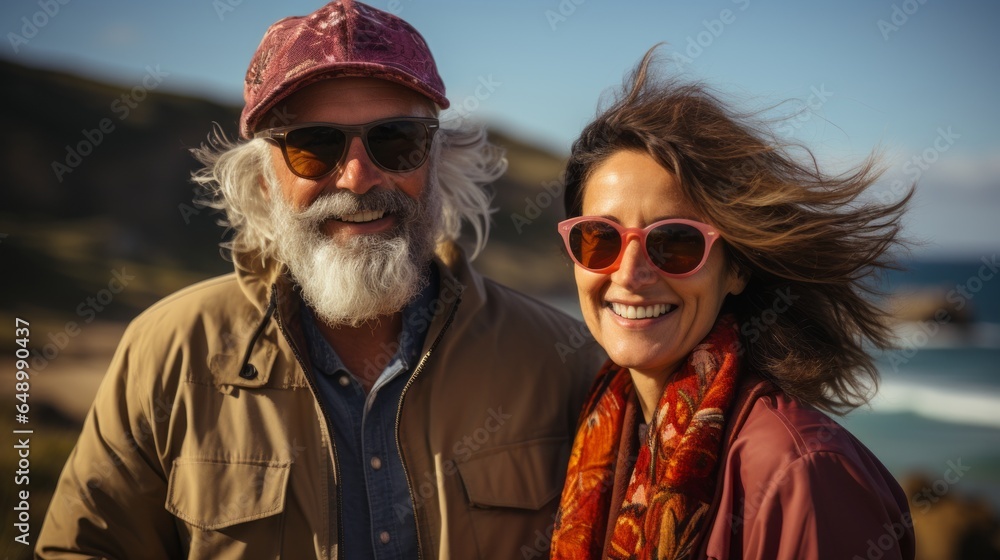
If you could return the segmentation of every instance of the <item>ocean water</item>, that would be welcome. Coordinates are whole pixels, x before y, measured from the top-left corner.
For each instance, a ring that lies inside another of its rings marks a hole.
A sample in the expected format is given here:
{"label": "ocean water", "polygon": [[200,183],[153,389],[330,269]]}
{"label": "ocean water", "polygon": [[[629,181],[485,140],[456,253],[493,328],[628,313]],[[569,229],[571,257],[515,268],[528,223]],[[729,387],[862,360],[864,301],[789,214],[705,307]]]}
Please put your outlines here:
{"label": "ocean water", "polygon": [[[964,299],[972,310],[976,320],[985,323],[1000,324],[1000,273],[993,272],[993,267],[1000,262],[997,253],[985,254],[976,259],[945,261],[915,260],[904,264],[905,270],[888,272],[886,279],[886,287],[890,290],[904,290],[909,288],[938,289],[952,294],[952,300]],[[962,288],[967,293],[970,298],[962,294]]]}
{"label": "ocean water", "polygon": [[899,479],[919,472],[930,481],[941,480],[954,465],[962,465],[963,476],[947,490],[964,496],[988,499],[1000,513],[1000,277],[991,266],[996,257],[992,253],[977,260],[942,262],[925,261],[908,263],[908,270],[889,274],[886,286],[889,290],[943,294],[943,308],[950,310],[959,305],[966,306],[973,320],[966,325],[928,318],[901,326],[897,333],[901,347],[876,356],[882,379],[879,390],[870,406],[855,411],[839,421],[869,447]]}
{"label": "ocean water", "polygon": [[868,446],[899,480],[919,474],[931,481],[941,479],[952,465],[959,464],[968,468],[967,473],[953,488],[966,497],[980,497],[989,500],[1000,514],[1000,347],[955,346],[922,348],[904,364],[889,364],[883,355],[878,361],[882,377],[878,393],[868,406],[837,420]]}

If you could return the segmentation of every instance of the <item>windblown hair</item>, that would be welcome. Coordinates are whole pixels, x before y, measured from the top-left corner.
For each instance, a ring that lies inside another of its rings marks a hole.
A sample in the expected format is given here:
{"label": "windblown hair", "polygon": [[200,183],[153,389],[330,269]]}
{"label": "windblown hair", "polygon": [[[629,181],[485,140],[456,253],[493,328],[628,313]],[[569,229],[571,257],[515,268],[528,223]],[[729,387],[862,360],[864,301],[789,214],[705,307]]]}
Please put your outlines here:
{"label": "windblown hair", "polygon": [[889,251],[900,241],[901,217],[914,189],[894,204],[877,204],[862,196],[884,171],[877,150],[849,172],[833,175],[822,172],[813,154],[806,148],[779,140],[759,118],[730,110],[708,86],[665,79],[653,75],[655,46],[632,72],[610,106],[586,127],[574,144],[566,170],[565,206],[569,218],[582,213],[583,188],[592,171],[616,151],[631,150],[647,153],[678,178],[680,189],[702,218],[722,232],[727,262],[749,280],[742,294],[728,297],[724,309],[737,314],[746,365],[774,382],[791,396],[840,415],[866,402],[878,385],[878,372],[866,347],[891,347],[892,337],[883,311],[871,300],[878,292],[874,281],[886,268],[895,268]]}
{"label": "windblown hair", "polygon": [[[222,225],[232,228],[234,233],[231,241],[222,242],[223,249],[239,253],[258,253],[263,258],[274,257],[274,239],[280,232],[274,231],[269,219],[270,207],[261,187],[261,180],[266,184],[276,184],[275,164],[284,165],[281,161],[273,162],[268,144],[263,138],[247,141],[229,140],[218,126],[206,142],[191,152],[204,167],[192,174],[192,180],[203,190],[197,203],[226,212]],[[464,221],[470,226],[475,240],[472,258],[477,256],[488,240],[490,227],[491,195],[484,187],[499,178],[506,170],[507,162],[502,149],[489,142],[484,128],[467,124],[459,120],[442,120],[428,159],[430,167],[428,188],[441,188],[442,214],[438,243],[458,241]]]}

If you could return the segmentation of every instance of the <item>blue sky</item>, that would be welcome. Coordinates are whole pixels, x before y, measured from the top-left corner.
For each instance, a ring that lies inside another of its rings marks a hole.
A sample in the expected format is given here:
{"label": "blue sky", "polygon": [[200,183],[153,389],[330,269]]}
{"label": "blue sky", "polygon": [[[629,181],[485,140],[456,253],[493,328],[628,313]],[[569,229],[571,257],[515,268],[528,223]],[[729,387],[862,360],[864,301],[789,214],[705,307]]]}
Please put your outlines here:
{"label": "blue sky", "polygon": [[[831,168],[840,168],[880,145],[891,159],[889,172],[874,194],[888,199],[901,191],[896,180],[919,180],[919,194],[908,219],[908,234],[928,243],[918,254],[975,257],[991,255],[1000,247],[1000,108],[995,101],[1000,83],[1000,36],[993,28],[1000,19],[1000,3],[992,1],[850,0],[839,2],[740,0],[613,2],[606,0],[536,0],[480,1],[376,0],[373,6],[396,12],[422,32],[434,52],[453,104],[472,109],[472,115],[564,154],[577,133],[593,115],[601,92],[615,85],[653,43],[667,42],[660,52],[675,63],[670,70],[710,82],[747,107],[763,107],[787,100],[775,114],[794,115],[794,119],[775,125],[784,137],[808,144]],[[168,72],[161,89],[198,95],[233,104],[240,103],[242,80],[248,61],[268,25],[281,17],[311,12],[320,1],[188,0],[165,2],[114,0],[6,0],[0,8],[0,26],[6,38],[0,56],[23,64],[55,68],[126,85],[140,84],[149,64]],[[476,99],[476,87],[485,81],[492,84],[488,94]],[[35,34],[22,18],[35,22]]]}

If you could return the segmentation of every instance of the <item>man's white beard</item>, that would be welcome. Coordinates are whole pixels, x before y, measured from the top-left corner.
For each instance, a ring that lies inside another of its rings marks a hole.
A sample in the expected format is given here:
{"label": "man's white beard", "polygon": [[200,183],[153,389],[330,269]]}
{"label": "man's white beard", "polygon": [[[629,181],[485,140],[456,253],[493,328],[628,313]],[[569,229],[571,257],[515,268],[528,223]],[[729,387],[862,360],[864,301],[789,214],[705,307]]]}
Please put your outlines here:
{"label": "man's white beard", "polygon": [[[319,198],[304,211],[295,211],[280,195],[272,197],[271,219],[278,234],[274,240],[277,258],[286,264],[298,285],[305,303],[329,326],[355,326],[400,311],[415,298],[427,283],[428,264],[433,254],[441,213],[441,194],[432,181],[428,181],[421,200],[416,201],[399,191],[373,190],[361,195],[342,190]],[[355,235],[345,240],[332,238],[320,229],[326,219],[352,214],[364,210],[382,210],[395,216],[396,223],[390,231],[374,234]]]}

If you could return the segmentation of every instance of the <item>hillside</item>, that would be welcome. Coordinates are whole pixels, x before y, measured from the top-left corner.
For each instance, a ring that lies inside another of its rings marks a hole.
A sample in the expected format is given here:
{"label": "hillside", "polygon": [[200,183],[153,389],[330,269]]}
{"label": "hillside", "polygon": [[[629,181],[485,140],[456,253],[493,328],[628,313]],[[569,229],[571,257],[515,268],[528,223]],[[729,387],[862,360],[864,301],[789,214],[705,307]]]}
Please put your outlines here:
{"label": "hillside", "polygon": [[[230,264],[221,258],[218,245],[225,231],[215,223],[220,216],[193,204],[194,189],[188,179],[196,164],[187,151],[203,142],[216,122],[230,137],[235,136],[239,108],[156,90],[156,68],[150,68],[144,81],[150,88],[105,84],[69,75],[35,69],[0,61],[0,79],[6,86],[0,93],[7,133],[0,159],[6,172],[0,180],[0,235],[0,255],[14,273],[0,277],[1,307],[16,312],[29,312],[62,321],[87,297],[106,287],[114,272],[125,268],[135,279],[101,318],[127,319],[158,298],[196,280],[232,270]],[[555,228],[562,204],[543,191],[543,183],[555,181],[563,162],[554,155],[498,132],[491,134],[510,154],[510,172],[493,186],[497,208],[491,242],[476,264],[486,273],[534,295],[570,294],[572,281],[567,259],[561,256]]]}

